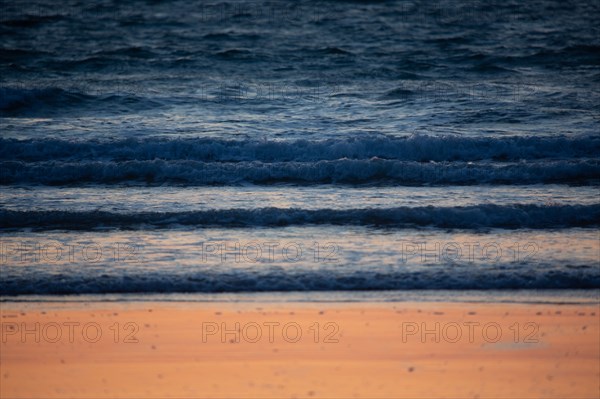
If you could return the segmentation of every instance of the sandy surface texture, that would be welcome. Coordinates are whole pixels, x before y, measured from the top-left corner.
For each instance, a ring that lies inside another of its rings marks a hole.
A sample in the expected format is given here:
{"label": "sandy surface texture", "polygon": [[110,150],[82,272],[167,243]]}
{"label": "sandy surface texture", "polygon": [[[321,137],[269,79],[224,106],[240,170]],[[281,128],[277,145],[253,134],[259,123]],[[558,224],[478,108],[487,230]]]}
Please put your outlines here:
{"label": "sandy surface texture", "polygon": [[600,317],[597,305],[536,305],[449,303],[166,303],[143,302],[139,303],[101,303],[90,305],[1,303],[0,392],[2,398],[67,397],[90,398],[112,397],[267,398],[303,397],[326,398],[478,397],[501,398],[596,398],[600,396]]}

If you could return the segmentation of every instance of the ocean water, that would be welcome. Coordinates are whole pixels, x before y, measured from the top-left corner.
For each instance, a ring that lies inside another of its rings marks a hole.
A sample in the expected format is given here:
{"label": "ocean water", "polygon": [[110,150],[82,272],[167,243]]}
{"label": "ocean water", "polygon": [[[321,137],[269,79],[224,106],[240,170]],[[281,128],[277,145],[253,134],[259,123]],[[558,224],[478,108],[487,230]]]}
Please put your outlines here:
{"label": "ocean water", "polygon": [[546,302],[598,297],[600,286],[600,110],[600,3],[591,1],[302,1],[64,1],[3,1],[0,21],[0,300],[47,300],[84,295],[95,298],[203,298],[287,298],[295,300],[410,300],[416,298],[537,298]]}

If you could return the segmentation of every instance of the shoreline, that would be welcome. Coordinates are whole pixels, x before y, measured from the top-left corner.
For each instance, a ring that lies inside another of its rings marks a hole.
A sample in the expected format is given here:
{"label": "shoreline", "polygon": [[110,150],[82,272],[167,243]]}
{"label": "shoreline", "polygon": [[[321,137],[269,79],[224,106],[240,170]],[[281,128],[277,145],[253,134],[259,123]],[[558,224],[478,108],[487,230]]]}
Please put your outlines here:
{"label": "shoreline", "polygon": [[582,289],[523,289],[447,290],[433,289],[358,291],[347,290],[333,291],[275,291],[253,292],[193,293],[152,293],[96,294],[34,295],[0,296],[0,304],[46,304],[55,303],[75,306],[79,303],[139,303],[148,302],[169,304],[170,303],[207,303],[211,304],[244,303],[296,303],[300,304],[321,303],[380,303],[384,304],[395,303],[434,303],[438,302],[459,303],[485,303],[570,305],[600,305],[600,288],[584,288]]}

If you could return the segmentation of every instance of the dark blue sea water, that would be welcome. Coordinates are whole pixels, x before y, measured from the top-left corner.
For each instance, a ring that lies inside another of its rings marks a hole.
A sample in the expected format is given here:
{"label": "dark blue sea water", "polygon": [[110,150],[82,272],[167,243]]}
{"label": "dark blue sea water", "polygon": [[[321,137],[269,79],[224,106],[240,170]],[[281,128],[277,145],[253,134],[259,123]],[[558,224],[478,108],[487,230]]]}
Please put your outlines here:
{"label": "dark blue sea water", "polygon": [[0,296],[87,294],[330,292],[386,291],[392,296],[413,290],[503,290],[574,289],[592,293],[600,287],[600,3],[592,1],[225,1],[33,1],[2,1],[0,21]]}

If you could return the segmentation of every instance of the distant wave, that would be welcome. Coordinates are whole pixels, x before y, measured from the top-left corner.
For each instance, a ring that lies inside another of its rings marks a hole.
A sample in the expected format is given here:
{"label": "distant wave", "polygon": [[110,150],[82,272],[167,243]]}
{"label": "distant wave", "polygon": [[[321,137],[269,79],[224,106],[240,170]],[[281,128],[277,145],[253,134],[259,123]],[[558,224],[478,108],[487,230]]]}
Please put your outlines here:
{"label": "distant wave", "polygon": [[[600,136],[582,136],[576,137],[550,136],[469,137],[450,135],[437,136],[429,135],[412,135],[403,137],[373,136],[310,141],[306,140],[283,141],[271,140],[229,140],[216,138],[172,139],[153,138],[104,141],[68,141],[52,139],[32,139],[28,140],[0,139],[0,160],[40,161],[51,160],[152,160],[156,159],[173,160],[189,160],[217,162],[256,161],[271,162],[335,160],[344,158],[353,159],[369,159],[374,157],[389,159],[424,162],[429,161],[470,161],[485,160],[512,161],[524,159],[597,157],[600,152]],[[58,94],[50,91],[29,95],[52,96]],[[10,103],[21,101],[10,97],[2,101]]]}
{"label": "distant wave", "polygon": [[318,270],[285,270],[277,269],[229,270],[165,272],[141,273],[133,271],[121,274],[108,271],[102,275],[80,273],[66,274],[31,273],[0,280],[0,296],[37,295],[107,294],[114,293],[191,293],[324,291],[405,290],[418,289],[448,290],[489,289],[583,289],[600,288],[600,273],[592,267],[581,267],[559,270],[551,267],[533,270],[529,269],[504,271],[500,270],[487,270],[468,268],[468,271],[459,271],[455,268],[435,268],[416,271],[405,270],[383,271],[370,270],[367,266],[366,270],[333,270],[329,268]]}
{"label": "distant wave", "polygon": [[82,93],[70,92],[59,88],[27,89],[0,88],[0,113],[4,114],[21,112],[30,108],[44,106],[48,107],[52,105],[59,106],[69,103],[85,101],[92,98]]}
{"label": "distant wave", "polygon": [[19,28],[29,28],[36,27],[43,24],[52,22],[56,22],[64,19],[65,17],[59,14],[53,15],[47,15],[25,14],[19,17],[7,19],[3,17],[0,21],[0,25],[4,25],[8,27]]}
{"label": "distant wave", "polygon": [[8,161],[0,162],[0,184],[41,184],[45,185],[108,184],[128,182],[145,184],[226,185],[247,183],[258,184],[288,183],[303,184],[353,184],[450,185],[499,184],[536,184],[541,183],[598,184],[600,177],[600,160],[594,159],[529,161],[517,162],[424,162],[389,160],[378,158],[364,159],[346,159],[311,162],[209,162],[185,160],[166,161],[161,159],[116,162],[112,161],[65,162],[59,161],[36,162]]}
{"label": "distant wave", "polygon": [[455,207],[403,207],[380,209],[350,209],[346,210],[328,209],[309,210],[293,208],[289,209],[279,208],[239,209],[174,212],[157,212],[119,213],[103,211],[22,211],[0,210],[0,218],[4,229],[31,228],[38,230],[59,229],[85,230],[98,228],[143,229],[152,228],[167,228],[179,225],[201,227],[275,227],[279,226],[325,224],[334,225],[362,225],[407,228],[418,226],[464,229],[497,228],[516,229],[524,228],[541,229],[577,227],[600,227],[600,204],[592,205],[500,205],[486,204],[473,206]]}
{"label": "distant wave", "polygon": [[[88,93],[83,86],[77,89],[69,90],[57,87],[37,88],[28,89],[24,88],[0,88],[0,117],[44,115],[48,113],[80,108],[90,106],[92,112],[98,113],[98,106],[110,107],[114,110],[114,105],[125,105],[130,109],[143,109],[158,106],[158,102],[152,100],[116,92],[111,94],[105,90],[103,95],[93,95],[97,89],[91,87]],[[4,146],[5,142],[0,144]],[[121,88],[122,92],[126,91]]]}

